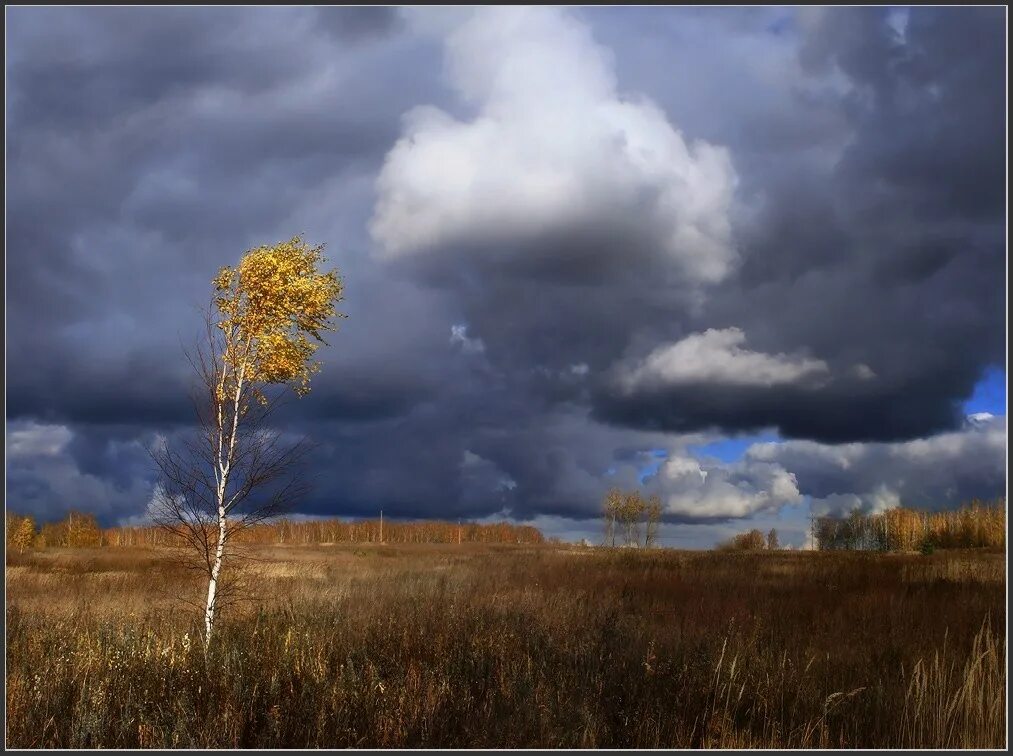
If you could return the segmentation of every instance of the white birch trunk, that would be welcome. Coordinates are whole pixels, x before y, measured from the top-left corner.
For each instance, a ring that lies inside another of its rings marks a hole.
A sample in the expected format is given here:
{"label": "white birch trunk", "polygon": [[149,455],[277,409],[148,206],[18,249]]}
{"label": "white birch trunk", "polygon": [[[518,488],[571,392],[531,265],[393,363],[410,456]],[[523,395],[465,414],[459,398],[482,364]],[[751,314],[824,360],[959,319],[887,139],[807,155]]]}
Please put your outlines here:
{"label": "white birch trunk", "polygon": [[226,514],[223,506],[220,506],[218,512],[219,518],[219,536],[214,560],[209,581],[205,614],[205,647],[209,646],[213,631],[216,614],[217,585],[223,560],[226,535]]}
{"label": "white birch trunk", "polygon": [[[252,336],[246,340],[243,359],[235,375],[236,383],[234,394],[231,398],[231,431],[226,437],[226,422],[224,393],[227,371],[222,372],[216,396],[217,430],[217,517],[219,531],[214,560],[211,566],[205,613],[205,648],[210,644],[218,607],[217,602],[218,584],[225,554],[228,513],[235,500],[235,494],[231,500],[226,500],[236,447],[236,440],[242,405],[242,393],[245,381]],[[234,330],[229,337],[234,336]]]}

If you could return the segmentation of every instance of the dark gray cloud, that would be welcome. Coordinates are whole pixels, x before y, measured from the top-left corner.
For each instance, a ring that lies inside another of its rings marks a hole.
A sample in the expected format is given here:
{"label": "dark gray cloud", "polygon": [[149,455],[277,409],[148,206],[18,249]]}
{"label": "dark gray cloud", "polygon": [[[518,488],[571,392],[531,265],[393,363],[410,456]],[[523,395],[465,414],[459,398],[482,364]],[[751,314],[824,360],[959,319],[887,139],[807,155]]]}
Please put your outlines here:
{"label": "dark gray cloud", "polygon": [[361,6],[340,8],[330,7],[317,7],[316,12],[321,25],[340,40],[352,44],[383,35],[399,27],[401,20],[397,13],[397,9],[389,6],[379,7],[369,7]]}
{"label": "dark gray cloud", "polygon": [[[748,429],[776,426],[785,435],[835,441],[906,438],[955,427],[961,421],[960,406],[987,365],[1002,363],[1004,338],[1002,269],[1005,255],[1001,162],[1005,149],[1001,92],[1005,91],[1003,13],[997,9],[911,11],[903,36],[895,31],[884,10],[804,12],[799,19],[801,76],[831,81],[839,91],[837,111],[849,130],[843,142],[827,148],[832,158],[812,164],[765,165],[745,183],[764,188],[738,231],[743,266],[712,294],[696,329],[742,327],[753,349],[770,354],[801,349],[828,364],[832,378],[820,388],[801,390],[796,386],[653,386],[641,393],[622,393],[612,383],[600,387],[597,409],[602,418],[626,424],[647,424],[676,431],[712,426]],[[868,367],[868,380],[856,380],[855,366]]]}
{"label": "dark gray cloud", "polygon": [[66,426],[16,420],[8,423],[7,434],[6,477],[9,494],[7,506],[15,511],[32,514],[42,521],[60,518],[70,510],[94,512],[103,522],[111,524],[145,511],[151,496],[154,479],[146,449],[150,434],[137,437],[135,428],[125,436],[106,433],[91,435],[85,427],[74,431]]}
{"label": "dark gray cloud", "polygon": [[[394,23],[353,19],[346,28],[335,18],[327,30],[344,28],[341,44],[317,26],[313,13],[277,10],[113,9],[70,10],[23,9],[12,11],[8,135],[8,242],[10,353],[18,356],[9,375],[9,413],[91,422],[189,421],[188,377],[180,346],[190,346],[199,323],[199,308],[207,302],[209,277],[221,265],[235,261],[237,251],[268,238],[328,226],[354,226],[356,209],[369,207],[368,178],[396,134],[398,114],[411,100],[392,83],[405,80],[388,58],[403,62],[426,52],[405,48]],[[348,275],[351,303],[358,305],[361,275],[354,265],[357,245],[362,255],[362,233],[333,234],[335,251]],[[400,382],[395,376],[361,377],[359,392],[374,406]],[[305,217],[314,207],[331,218]],[[381,47],[364,57],[354,51]]]}
{"label": "dark gray cloud", "polygon": [[[181,351],[196,335],[212,274],[251,246],[301,233],[324,243],[346,281],[345,320],[325,350],[312,395],[289,406],[279,420],[317,441],[314,492],[300,507],[308,514],[587,519],[609,485],[637,486],[654,450],[666,450],[665,464],[641,485],[665,498],[670,522],[711,521],[772,512],[805,496],[855,495],[867,506],[879,479],[902,500],[995,487],[995,443],[980,447],[984,468],[954,456],[961,484],[927,475],[922,489],[889,482],[887,446],[963,433],[961,405],[985,369],[1004,358],[1004,15],[1000,9],[839,10],[618,8],[453,11],[376,8],[13,8],[7,13],[7,332],[8,504],[49,517],[75,506],[94,509],[108,523],[143,513],[154,485],[145,447],[188,432],[190,375]],[[731,462],[698,459],[688,449],[689,440],[763,429],[794,439],[774,454]],[[863,448],[861,472],[826,486],[820,468],[793,445],[815,442],[823,449]]]}

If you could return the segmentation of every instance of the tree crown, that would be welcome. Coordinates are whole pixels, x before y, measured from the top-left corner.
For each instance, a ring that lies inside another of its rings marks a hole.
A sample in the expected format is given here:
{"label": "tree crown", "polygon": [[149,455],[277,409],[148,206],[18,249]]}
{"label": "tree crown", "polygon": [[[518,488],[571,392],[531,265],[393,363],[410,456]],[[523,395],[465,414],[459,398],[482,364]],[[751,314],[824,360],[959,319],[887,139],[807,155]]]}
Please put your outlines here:
{"label": "tree crown", "polygon": [[[217,323],[225,338],[223,357],[227,374],[250,383],[281,384],[295,383],[294,389],[299,396],[308,393],[310,376],[320,369],[312,356],[323,341],[322,332],[335,330],[334,317],[345,317],[336,311],[336,303],[342,300],[343,284],[336,271],[321,272],[324,245],[310,246],[298,235],[290,240],[249,250],[235,268],[224,266],[213,281],[216,292],[214,303],[221,316]],[[218,390],[223,392],[230,388],[223,383]],[[259,391],[256,398],[265,401]]]}

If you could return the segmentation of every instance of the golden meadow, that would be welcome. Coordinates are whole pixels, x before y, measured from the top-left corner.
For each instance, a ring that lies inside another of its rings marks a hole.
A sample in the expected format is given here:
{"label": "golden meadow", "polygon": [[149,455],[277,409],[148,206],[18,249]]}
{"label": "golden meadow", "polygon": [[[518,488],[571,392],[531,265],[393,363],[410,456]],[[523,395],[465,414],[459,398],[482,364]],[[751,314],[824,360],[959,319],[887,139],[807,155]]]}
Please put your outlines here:
{"label": "golden meadow", "polygon": [[470,542],[448,525],[440,543],[339,542],[327,545],[297,540],[247,545],[245,558],[233,563],[248,587],[241,600],[225,609],[216,641],[205,654],[199,632],[200,577],[181,567],[172,548],[158,546],[7,548],[7,744],[22,747],[998,747],[1005,746],[1005,555],[999,548],[938,549],[933,553],[841,551],[692,552],[577,547],[548,543]]}

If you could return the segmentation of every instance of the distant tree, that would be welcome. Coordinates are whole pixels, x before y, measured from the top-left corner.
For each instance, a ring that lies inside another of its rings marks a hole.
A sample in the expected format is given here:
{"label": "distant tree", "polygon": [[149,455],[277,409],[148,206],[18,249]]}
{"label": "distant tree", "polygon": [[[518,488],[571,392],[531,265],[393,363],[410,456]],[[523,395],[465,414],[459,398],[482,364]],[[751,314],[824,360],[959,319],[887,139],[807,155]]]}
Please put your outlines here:
{"label": "distant tree", "polygon": [[650,548],[656,544],[662,516],[662,506],[660,497],[655,494],[648,499],[646,506],[646,518],[645,547]]}
{"label": "distant tree", "polygon": [[231,584],[224,580],[222,569],[236,534],[285,510],[306,489],[297,468],[307,449],[304,441],[289,443],[268,423],[288,387],[300,397],[308,393],[310,377],[320,368],[313,358],[324,331],[335,330],[336,305],[342,298],[343,285],[336,271],[322,272],[323,246],[310,246],[297,236],[289,241],[248,250],[235,268],[223,267],[213,281],[216,294],[205,316],[205,334],[195,353],[186,355],[200,380],[195,400],[200,434],[174,448],[166,445],[151,452],[161,475],[154,520],[167,531],[181,539],[196,557],[191,565],[206,575],[208,584],[203,613],[205,646],[211,643],[216,619]]}
{"label": "distant tree", "polygon": [[862,513],[856,509],[852,511],[844,524],[844,536],[847,549],[860,549],[864,547],[864,541],[866,520]]}
{"label": "distant tree", "polygon": [[624,502],[624,494],[617,488],[612,488],[606,494],[603,503],[604,533],[604,545],[613,547],[615,546],[616,534],[618,524]]}
{"label": "distant tree", "polygon": [[624,544],[628,546],[640,546],[639,529],[641,521],[647,505],[638,491],[630,491],[623,495],[620,507],[620,520],[623,526]]}
{"label": "distant tree", "polygon": [[91,548],[101,546],[102,533],[94,514],[72,511],[68,513],[63,531],[64,539],[61,545],[68,547],[81,548]]}
{"label": "distant tree", "polygon": [[26,548],[31,548],[36,535],[34,519],[30,516],[25,516],[20,523],[15,538],[15,544],[18,549],[19,553],[23,553]]}
{"label": "distant tree", "polygon": [[615,547],[617,535],[621,535],[624,546],[641,546],[641,524],[646,525],[643,543],[645,547],[656,543],[662,512],[660,497],[653,496],[646,501],[639,491],[635,490],[625,492],[617,488],[612,488],[605,495],[602,506],[604,529],[604,545]]}
{"label": "distant tree", "polygon": [[721,550],[744,551],[748,551],[763,550],[767,544],[763,534],[760,530],[754,529],[744,533],[738,534],[728,541],[719,544],[717,548]]}
{"label": "distant tree", "polygon": [[9,513],[6,518],[7,532],[7,543],[8,549],[15,549],[22,554],[26,548],[31,548],[36,536],[34,519],[30,516],[21,516]]}
{"label": "distant tree", "polygon": [[21,516],[11,512],[5,512],[5,532],[6,550],[9,551],[16,549],[15,541],[15,537],[21,521]]}
{"label": "distant tree", "polygon": [[778,535],[776,529],[772,528],[767,535],[766,544],[768,550],[776,550],[780,548]]}

